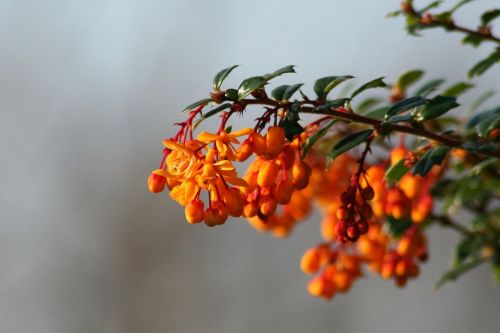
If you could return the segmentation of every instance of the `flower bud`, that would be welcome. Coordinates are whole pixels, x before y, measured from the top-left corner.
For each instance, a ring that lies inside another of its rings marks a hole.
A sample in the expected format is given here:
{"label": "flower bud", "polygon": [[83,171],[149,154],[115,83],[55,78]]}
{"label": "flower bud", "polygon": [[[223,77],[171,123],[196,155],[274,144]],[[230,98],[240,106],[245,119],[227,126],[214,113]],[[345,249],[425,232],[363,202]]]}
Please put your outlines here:
{"label": "flower bud", "polygon": [[299,160],[293,164],[292,171],[292,177],[293,183],[296,189],[300,190],[305,188],[308,184],[309,180],[309,177],[311,173],[311,168],[306,163],[301,160]]}
{"label": "flower bud", "polygon": [[265,137],[264,137],[258,133],[253,133],[250,138],[250,139],[253,144],[254,152],[258,155],[262,155],[265,153],[266,149],[266,141]]}
{"label": "flower bud", "polygon": [[279,168],[274,161],[267,161],[262,167],[259,171],[257,180],[257,184],[262,187],[270,187],[275,181],[279,172]]}
{"label": "flower bud", "polygon": [[148,178],[148,185],[149,191],[155,193],[159,193],[163,191],[167,180],[165,176],[154,172],[153,171]]}
{"label": "flower bud", "polygon": [[266,158],[271,159],[275,158],[282,150],[285,142],[285,130],[281,127],[273,126],[268,128],[268,131],[266,135]]}
{"label": "flower bud", "polygon": [[194,200],[192,201],[186,205],[185,209],[185,213],[186,219],[188,223],[193,224],[201,222],[204,220],[204,205],[203,201],[199,200]]}

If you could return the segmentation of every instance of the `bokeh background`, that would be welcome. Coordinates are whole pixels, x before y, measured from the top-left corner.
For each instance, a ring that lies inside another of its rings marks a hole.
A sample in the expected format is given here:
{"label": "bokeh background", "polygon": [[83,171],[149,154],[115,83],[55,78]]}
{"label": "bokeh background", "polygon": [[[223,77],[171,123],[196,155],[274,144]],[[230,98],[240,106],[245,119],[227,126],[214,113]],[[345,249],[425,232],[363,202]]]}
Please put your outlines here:
{"label": "bokeh background", "polygon": [[[491,49],[489,44],[476,50],[459,45],[460,36],[439,31],[426,32],[424,38],[408,37],[404,31],[402,19],[385,19],[385,14],[397,8],[400,1],[305,1],[99,0],[0,0],[0,332],[363,332],[499,332],[500,288],[494,287],[486,266],[476,270],[453,285],[434,291],[432,287],[448,264],[456,234],[435,227],[430,238],[431,260],[422,267],[421,277],[401,290],[373,275],[363,279],[347,294],[326,302],[308,296],[306,289],[307,277],[299,271],[299,260],[304,250],[320,240],[317,216],[300,225],[292,236],[284,241],[253,231],[244,220],[230,220],[224,227],[212,229],[189,225],[183,221],[183,210],[164,195],[150,195],[146,188],[146,177],[159,161],[162,147],[161,140],[174,132],[171,123],[179,118],[179,111],[187,104],[208,94],[213,75],[220,69],[237,63],[242,65],[226,83],[236,85],[245,77],[266,73],[288,64],[296,64],[298,73],[276,82],[309,82],[323,75],[352,74],[365,81],[385,74],[390,81],[407,68],[424,68],[435,77],[463,80],[469,67]],[[457,12],[460,19],[473,28],[481,11],[499,3],[484,0]],[[496,67],[477,81],[478,91],[500,87],[500,71]]]}

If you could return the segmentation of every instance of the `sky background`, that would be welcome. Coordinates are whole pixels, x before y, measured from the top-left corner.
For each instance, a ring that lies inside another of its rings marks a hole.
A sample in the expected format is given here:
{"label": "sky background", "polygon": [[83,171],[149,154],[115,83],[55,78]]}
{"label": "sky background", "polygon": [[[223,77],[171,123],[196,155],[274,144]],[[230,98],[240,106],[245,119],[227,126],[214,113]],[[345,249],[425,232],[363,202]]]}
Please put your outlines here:
{"label": "sky background", "polygon": [[[308,277],[299,271],[301,253],[320,240],[317,215],[300,225],[289,239],[281,240],[256,232],[242,219],[229,220],[224,227],[212,229],[186,224],[182,208],[163,195],[148,194],[145,179],[158,163],[162,149],[161,140],[172,135],[180,109],[210,92],[212,75],[224,67],[240,64],[225,86],[237,85],[245,77],[263,74],[289,64],[295,64],[298,74],[278,79],[277,83],[307,82],[309,92],[316,77],[349,74],[366,81],[382,75],[393,81],[401,72],[415,67],[427,70],[429,77],[445,77],[453,81],[466,79],[466,71],[492,48],[486,44],[477,50],[459,45],[460,35],[434,31],[425,32],[423,38],[409,37],[404,31],[402,19],[386,19],[384,15],[398,7],[400,1],[295,1],[211,1],[193,0],[142,1],[0,0],[0,180],[0,332],[326,332],[499,332],[500,288],[494,287],[486,266],[476,270],[453,285],[434,291],[433,286],[450,261],[451,247],[458,235],[434,227],[430,240],[430,261],[422,266],[421,276],[401,290],[373,275],[359,281],[347,295],[340,295],[330,303],[308,296],[306,289]],[[481,11],[499,2],[483,0],[457,13],[460,20],[473,28]],[[485,74],[477,83],[476,93],[500,87],[499,66]],[[500,102],[497,96],[489,104]]]}

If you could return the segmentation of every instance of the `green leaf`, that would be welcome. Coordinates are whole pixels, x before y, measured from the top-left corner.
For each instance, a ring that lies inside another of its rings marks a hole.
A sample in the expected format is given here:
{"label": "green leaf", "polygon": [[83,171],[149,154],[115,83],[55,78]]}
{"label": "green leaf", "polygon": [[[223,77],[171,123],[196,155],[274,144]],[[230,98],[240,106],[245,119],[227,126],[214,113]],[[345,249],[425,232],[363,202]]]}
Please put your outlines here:
{"label": "green leaf", "polygon": [[230,67],[229,67],[222,70],[216,74],[213,80],[213,88],[215,91],[219,91],[221,86],[223,82],[232,71],[233,70],[240,65],[235,65]]}
{"label": "green leaf", "polygon": [[491,265],[492,272],[496,282],[499,283],[500,283],[500,245],[497,244],[497,245],[494,252]]}
{"label": "green leaf", "polygon": [[421,14],[426,12],[431,9],[439,7],[439,5],[444,1],[436,1],[432,2],[420,10],[419,11]]}
{"label": "green leaf", "polygon": [[410,86],[420,79],[423,75],[425,71],[419,70],[412,70],[407,72],[406,72],[399,77],[397,82],[397,86],[399,86],[402,91],[404,91]]}
{"label": "green leaf", "polygon": [[[484,102],[495,94],[493,91],[489,90],[482,94],[472,102],[467,111],[467,115],[471,114],[477,110]],[[465,117],[466,119],[469,117]]]}
{"label": "green leaf", "polygon": [[439,288],[446,283],[454,281],[465,273],[485,262],[485,258],[476,258],[476,259],[456,265],[456,266],[444,273],[437,283],[435,289]]}
{"label": "green leaf", "polygon": [[190,111],[201,105],[205,105],[213,101],[211,100],[213,99],[207,98],[195,102],[185,107],[182,112],[189,111]]}
{"label": "green leaf", "polygon": [[498,127],[498,122],[500,118],[500,105],[499,107],[486,111],[480,113],[476,115],[469,119],[464,128],[469,131],[473,128],[481,137],[485,137],[493,129]]}
{"label": "green leaf", "polygon": [[241,83],[239,88],[238,91],[238,98],[239,100],[243,99],[253,92],[254,91],[263,87],[267,82],[265,78],[261,76],[256,76],[258,77],[252,77],[245,80]]}
{"label": "green leaf", "polygon": [[350,98],[352,99],[359,94],[364,91],[368,89],[378,88],[387,87],[387,85],[383,81],[384,77],[380,77],[380,78],[375,79],[364,84],[357,89],[353,92]]}
{"label": "green leaf", "polygon": [[335,144],[335,145],[330,152],[327,157],[327,163],[329,164],[335,160],[340,155],[364,142],[372,135],[373,131],[371,128],[367,130],[363,130],[358,132],[352,133],[345,137]]}
{"label": "green leaf", "polygon": [[424,106],[416,111],[414,115],[417,121],[427,120],[436,118],[444,114],[455,107],[460,106],[456,101],[456,97],[444,96],[438,95],[432,99]]}
{"label": "green leaf", "polygon": [[344,76],[330,76],[318,79],[315,83],[313,88],[315,92],[318,97],[318,99],[326,99],[327,96],[330,91],[334,88],[341,83],[345,81],[353,78],[353,76],[346,75]]}
{"label": "green leaf", "polygon": [[[486,159],[475,165],[469,172],[469,176],[477,175],[481,174],[484,170],[491,166],[493,166],[496,164],[500,163],[500,159],[494,158],[496,157],[492,157],[487,159]],[[500,169],[500,165],[499,168],[497,169]]]}
{"label": "green leaf", "polygon": [[349,99],[345,98],[341,98],[339,99],[331,100],[324,103],[316,107],[315,106],[315,110],[319,112],[342,106],[344,106],[347,101],[348,103]]}
{"label": "green leaf", "polygon": [[483,26],[487,26],[490,22],[500,16],[500,9],[496,8],[498,9],[494,9],[484,12],[481,16],[481,22]]}
{"label": "green leaf", "polygon": [[484,41],[486,41],[487,40],[483,37],[475,35],[467,35],[462,39],[461,43],[465,45],[468,44],[474,46],[472,47],[477,47]]}
{"label": "green leaf", "polygon": [[278,76],[280,76],[287,73],[295,73],[294,66],[295,65],[290,65],[279,69],[270,74],[267,74],[262,77],[264,77],[266,81],[268,81]]}
{"label": "green leaf", "polygon": [[422,175],[424,178],[434,165],[440,165],[444,160],[450,148],[446,146],[438,146],[430,149],[426,152],[422,156],[413,167],[411,171],[413,175]]}
{"label": "green leaf", "polygon": [[477,153],[492,153],[499,150],[500,149],[499,145],[498,145],[494,143],[483,143],[471,142],[467,142],[463,144],[462,143],[462,148],[469,151]]}
{"label": "green leaf", "polygon": [[387,112],[385,116],[386,119],[389,119],[395,115],[396,115],[411,109],[425,104],[428,103],[428,100],[419,96],[415,96],[403,100],[393,105]]}
{"label": "green leaf", "polygon": [[365,99],[358,104],[356,108],[356,113],[362,114],[368,111],[368,110],[381,102],[381,98],[371,97]]}
{"label": "green leaf", "polygon": [[410,168],[405,165],[405,161],[406,160],[402,159],[388,169],[385,175],[386,182],[389,184],[395,183],[399,181],[403,176],[407,174],[410,169]]}
{"label": "green leaf", "polygon": [[380,120],[384,119],[385,114],[387,113],[390,108],[391,107],[387,106],[385,107],[378,108],[376,109],[371,111],[364,114],[367,117],[376,119]]}
{"label": "green leaf", "polygon": [[459,264],[463,262],[470,257],[477,257],[480,253],[481,250],[485,243],[485,239],[480,235],[471,235],[463,238],[457,246],[456,251],[456,263]]}
{"label": "green leaf", "polygon": [[286,101],[290,99],[290,97],[304,84],[296,84],[294,85],[283,85],[276,88],[271,92],[271,97],[276,100],[279,101]]}
{"label": "green leaf", "polygon": [[474,0],[462,0],[453,7],[450,12],[452,13],[454,12],[464,5],[472,1],[476,1]]}
{"label": "green leaf", "polygon": [[500,51],[495,51],[492,53],[486,58],[477,63],[469,70],[468,74],[469,78],[471,78],[475,76],[479,76],[481,75],[491,67],[498,62],[500,62]]}
{"label": "green leaf", "polygon": [[309,137],[303,147],[303,158],[305,158],[312,147],[315,143],[325,135],[328,131],[337,121],[338,120],[333,120],[328,123],[328,124],[313,135]]}
{"label": "green leaf", "polygon": [[192,125],[194,130],[201,122],[210,117],[228,108],[233,104],[229,103],[225,103],[220,105],[206,113]]}
{"label": "green leaf", "polygon": [[423,85],[415,92],[415,96],[418,96],[425,97],[437,89],[441,84],[445,82],[445,80],[441,79],[435,79],[428,82]]}
{"label": "green leaf", "polygon": [[297,122],[300,120],[299,113],[301,108],[299,102],[294,102],[288,111],[285,119],[283,120],[282,125],[285,131],[285,135],[288,140],[292,141],[296,135],[301,134],[305,129]]}
{"label": "green leaf", "polygon": [[412,225],[412,221],[410,218],[400,219],[398,220],[391,216],[387,216],[386,218],[386,222],[388,223],[390,232],[394,237],[398,237],[402,236],[407,229]]}
{"label": "green leaf", "polygon": [[474,85],[470,83],[464,82],[460,82],[451,86],[442,93],[442,96],[449,96],[456,97],[460,95],[470,89],[474,87]]}

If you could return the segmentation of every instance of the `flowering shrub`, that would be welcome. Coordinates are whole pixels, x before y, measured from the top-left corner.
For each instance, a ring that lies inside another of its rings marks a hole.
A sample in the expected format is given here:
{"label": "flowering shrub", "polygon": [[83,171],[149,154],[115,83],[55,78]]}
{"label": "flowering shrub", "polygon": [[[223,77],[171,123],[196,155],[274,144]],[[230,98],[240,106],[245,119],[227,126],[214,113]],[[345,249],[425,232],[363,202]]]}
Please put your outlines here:
{"label": "flowering shrub", "polygon": [[[456,100],[474,85],[469,82],[459,82],[442,89],[443,79],[433,79],[413,88],[423,77],[423,70],[411,70],[401,75],[396,82],[389,84],[381,77],[363,84],[342,98],[330,99],[329,93],[344,82],[353,79],[351,75],[329,76],[318,79],[313,86],[315,97],[307,96],[302,90],[302,84],[281,85],[269,90],[267,86],[275,77],[294,72],[294,66],[287,66],[265,75],[247,78],[236,88],[222,89],[222,83],[237,65],[221,70],[215,77],[209,97],[193,103],[184,110],[187,119],[177,124],[179,132],[162,142],[165,146],[159,167],[148,178],[149,191],[158,193],[168,189],[171,198],[184,207],[187,222],[212,227],[226,223],[229,217],[244,217],[256,229],[283,238],[316,207],[322,212],[321,231],[323,242],[305,251],[300,264],[302,271],[312,276],[307,289],[312,295],[328,299],[351,288],[352,284],[368,270],[390,280],[400,287],[419,275],[420,264],[428,259],[427,237],[430,227],[437,224],[458,231],[462,238],[457,246],[454,264],[438,283],[440,285],[483,263],[489,263],[496,276],[500,280],[500,209],[498,205],[500,190],[500,106],[487,111],[478,112],[466,119],[448,111],[461,107]],[[391,16],[404,15],[409,33],[415,34],[424,29],[439,27],[465,34],[464,43],[475,46],[488,42],[496,45],[493,53],[471,68],[469,77],[479,76],[500,60],[500,40],[492,34],[491,22],[500,15],[500,8],[484,12],[478,30],[464,28],[454,22],[453,13],[470,1],[462,1],[448,11],[433,13],[442,3],[434,2],[418,11],[411,0],[407,0]],[[256,120],[249,128],[233,129],[229,122],[234,115],[250,113]],[[196,131],[205,119],[220,116],[220,125],[215,131]],[[452,217],[462,208],[472,214],[470,222],[466,224],[455,222]],[[360,97],[375,88],[389,90],[388,98]],[[475,111],[490,94],[482,94],[470,109]],[[251,159],[245,174],[238,174],[238,164]]]}

